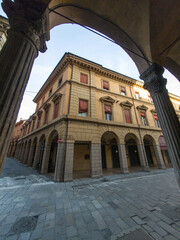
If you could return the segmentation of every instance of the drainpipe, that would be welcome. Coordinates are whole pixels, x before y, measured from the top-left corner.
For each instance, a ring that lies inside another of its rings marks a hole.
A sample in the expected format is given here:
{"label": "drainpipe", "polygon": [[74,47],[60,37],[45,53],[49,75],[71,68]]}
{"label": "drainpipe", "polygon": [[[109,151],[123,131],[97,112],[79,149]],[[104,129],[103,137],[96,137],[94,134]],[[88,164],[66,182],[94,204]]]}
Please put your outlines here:
{"label": "drainpipe", "polygon": [[[133,106],[134,110],[137,123],[138,127],[138,131],[140,139],[141,146],[142,145],[144,145],[140,131],[140,125],[138,119],[136,110],[134,102],[134,98],[132,94],[132,88],[131,90],[132,85],[130,85],[130,91],[133,104]],[[145,162],[147,169],[149,166],[147,160],[146,153],[144,148],[143,146],[143,151]],[[150,171],[146,169],[144,169],[147,171]]]}

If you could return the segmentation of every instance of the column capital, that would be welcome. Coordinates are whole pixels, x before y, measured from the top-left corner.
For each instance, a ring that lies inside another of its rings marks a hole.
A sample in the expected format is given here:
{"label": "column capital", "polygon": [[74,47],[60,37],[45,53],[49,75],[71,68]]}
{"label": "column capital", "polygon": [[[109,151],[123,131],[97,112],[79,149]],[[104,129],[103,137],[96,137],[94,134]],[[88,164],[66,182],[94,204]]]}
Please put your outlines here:
{"label": "column capital", "polygon": [[16,1],[8,0],[3,0],[2,3],[2,7],[4,11],[7,15],[9,20],[10,28],[8,35],[12,32],[18,32],[22,34],[35,46],[36,50],[41,52],[45,52],[47,48],[46,45],[46,41],[50,39],[49,35],[48,16],[47,8],[50,1],[51,0],[33,0],[29,1],[25,0],[14,0]]}
{"label": "column capital", "polygon": [[154,63],[140,75],[140,79],[144,80],[144,85],[143,87],[149,91],[151,95],[154,95],[155,93],[162,92],[167,92],[166,86],[167,82],[167,78],[166,80],[162,75],[164,71],[164,68],[159,65],[155,63]]}

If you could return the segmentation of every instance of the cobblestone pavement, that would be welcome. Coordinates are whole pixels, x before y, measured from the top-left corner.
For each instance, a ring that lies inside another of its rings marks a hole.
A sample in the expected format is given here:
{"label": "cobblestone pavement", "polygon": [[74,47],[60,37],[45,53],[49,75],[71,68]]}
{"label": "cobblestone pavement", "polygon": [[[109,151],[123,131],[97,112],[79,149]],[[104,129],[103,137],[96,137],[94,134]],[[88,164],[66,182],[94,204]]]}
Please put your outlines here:
{"label": "cobblestone pavement", "polygon": [[[154,170],[149,173],[144,172],[107,176],[97,179],[82,179],[67,183],[55,183],[45,176],[39,175],[33,170],[19,163],[12,159],[7,159],[0,182],[0,240],[65,240],[148,240],[152,239],[159,240],[176,240],[180,239],[180,192],[172,169],[162,170]],[[12,165],[13,171],[8,167]]]}

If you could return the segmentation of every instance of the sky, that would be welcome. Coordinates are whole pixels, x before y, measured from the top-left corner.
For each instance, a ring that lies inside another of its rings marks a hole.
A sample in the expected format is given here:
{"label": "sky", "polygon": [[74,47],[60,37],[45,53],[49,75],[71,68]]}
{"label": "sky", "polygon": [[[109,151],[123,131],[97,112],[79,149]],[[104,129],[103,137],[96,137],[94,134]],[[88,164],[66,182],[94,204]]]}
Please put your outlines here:
{"label": "sky", "polygon": [[[20,118],[27,119],[35,112],[36,104],[32,101],[36,94],[47,79],[50,74],[53,70],[65,52],[70,52],[87,59],[95,62],[104,66],[105,67],[125,75],[133,78],[139,80],[139,73],[136,66],[132,60],[124,50],[119,46],[77,25],[73,24],[62,24],[64,25],[57,26],[50,31],[50,41],[47,42],[47,51],[44,53],[39,53],[39,56],[35,60],[33,68],[30,76],[29,81],[24,94],[17,120],[18,122]],[[180,91],[180,82],[169,72],[165,69],[164,77],[167,78],[167,88],[169,92],[174,94],[179,95]],[[6,16],[3,12],[2,8],[0,6],[0,15]]]}

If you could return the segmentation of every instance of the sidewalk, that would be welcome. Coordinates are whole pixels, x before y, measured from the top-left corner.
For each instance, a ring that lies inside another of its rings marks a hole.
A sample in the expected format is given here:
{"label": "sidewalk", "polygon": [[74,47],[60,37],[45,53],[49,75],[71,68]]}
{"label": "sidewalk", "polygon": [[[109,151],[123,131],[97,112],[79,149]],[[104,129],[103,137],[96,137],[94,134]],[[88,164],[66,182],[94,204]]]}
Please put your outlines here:
{"label": "sidewalk", "polygon": [[[176,240],[180,239],[180,192],[172,169],[162,170],[155,170],[149,173],[145,172],[132,173],[124,175],[123,174],[107,176],[97,179],[82,179],[67,183],[56,183],[44,175],[40,175],[35,171],[19,163],[12,159],[7,159],[0,182],[0,240],[41,240],[99,240],[103,239],[112,240],[148,240],[152,239],[161,240]],[[7,178],[7,174],[11,176]]]}

